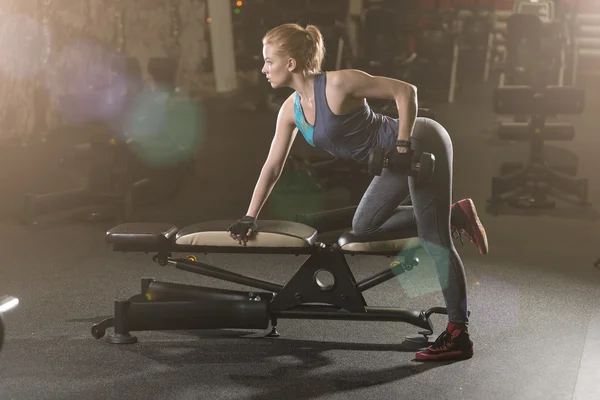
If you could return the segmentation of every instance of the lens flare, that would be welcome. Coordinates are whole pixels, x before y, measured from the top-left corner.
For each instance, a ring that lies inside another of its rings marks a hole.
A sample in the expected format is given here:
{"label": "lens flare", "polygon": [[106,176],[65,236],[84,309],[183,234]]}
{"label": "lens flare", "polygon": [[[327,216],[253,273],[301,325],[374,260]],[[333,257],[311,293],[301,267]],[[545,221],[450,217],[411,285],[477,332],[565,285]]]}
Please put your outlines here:
{"label": "lens flare", "polygon": [[133,74],[128,66],[128,60],[105,49],[98,45],[83,41],[79,41],[63,48],[55,57],[46,74],[46,86],[65,123],[74,125],[94,121],[101,121],[113,126],[115,132],[119,130],[120,119],[128,98],[128,93],[137,91],[141,84],[141,70]]}
{"label": "lens flare", "polygon": [[[418,297],[440,292],[442,287],[445,288],[448,286],[448,279],[450,256],[449,250],[431,243],[426,243],[415,238],[414,242],[410,243],[409,248],[420,246],[429,250],[428,252],[420,248],[415,254],[419,259],[419,264],[409,271],[399,275],[396,278],[406,294],[411,297]],[[399,252],[397,259],[398,261],[403,262],[410,261],[403,258],[413,250]],[[434,260],[433,255],[438,262],[444,264],[437,266]]]}
{"label": "lens flare", "polygon": [[125,128],[126,140],[130,143],[130,147],[138,157],[142,163],[153,168],[169,168],[191,160],[197,153],[203,141],[203,111],[199,104],[182,94],[173,92],[169,90],[159,88],[145,90],[141,92],[134,101],[126,118]]}

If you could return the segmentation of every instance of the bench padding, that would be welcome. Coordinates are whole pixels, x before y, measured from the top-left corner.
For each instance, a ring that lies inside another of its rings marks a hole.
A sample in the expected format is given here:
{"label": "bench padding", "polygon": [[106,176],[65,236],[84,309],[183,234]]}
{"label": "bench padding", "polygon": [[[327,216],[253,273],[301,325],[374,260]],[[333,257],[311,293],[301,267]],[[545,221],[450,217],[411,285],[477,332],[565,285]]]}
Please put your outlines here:
{"label": "bench padding", "polygon": [[151,248],[163,248],[170,244],[178,231],[178,227],[169,223],[123,223],[109,230],[106,235],[106,241],[111,244],[116,244],[122,246],[130,246],[134,247],[141,246]]}
{"label": "bench padding", "polygon": [[[309,226],[291,221],[269,220],[258,220],[258,231],[247,243],[247,247],[272,248],[306,248],[314,245],[317,237],[317,230]],[[187,246],[226,247],[239,246],[229,235],[227,232],[228,227],[236,221],[209,221],[191,225],[184,228],[177,233],[175,240],[176,245]]]}
{"label": "bench padding", "polygon": [[[188,251],[220,248],[224,250],[241,248],[239,244],[228,235],[227,228],[236,221],[223,220],[219,221],[208,221],[187,226],[180,230],[177,226],[167,223],[129,223],[118,225],[107,232],[106,240],[115,246],[116,251]],[[246,248],[262,249],[279,249],[296,251],[302,249],[310,250],[316,243],[318,234],[317,230],[307,225],[295,222],[275,220],[259,220],[258,225],[258,231],[247,243]],[[418,247],[418,234],[415,229],[398,232],[387,232],[365,235],[358,235],[351,231],[345,232],[338,240],[338,246],[342,251],[353,254],[386,253],[399,252],[406,248]]]}
{"label": "bench padding", "polygon": [[406,248],[416,247],[419,245],[418,232],[412,229],[408,229],[400,232],[381,233],[365,235],[359,235],[351,231],[343,233],[338,240],[338,245],[342,251],[352,253],[376,253],[399,252]]}

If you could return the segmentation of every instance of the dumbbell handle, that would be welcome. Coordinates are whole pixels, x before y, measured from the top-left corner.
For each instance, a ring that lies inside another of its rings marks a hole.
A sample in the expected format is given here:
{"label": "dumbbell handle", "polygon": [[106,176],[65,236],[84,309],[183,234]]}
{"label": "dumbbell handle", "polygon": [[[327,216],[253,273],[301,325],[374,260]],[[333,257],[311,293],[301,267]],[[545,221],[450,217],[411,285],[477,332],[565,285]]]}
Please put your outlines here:
{"label": "dumbbell handle", "polygon": [[[412,174],[416,176],[419,182],[423,182],[427,181],[432,177],[435,164],[435,157],[430,153],[417,153],[418,157],[412,152],[408,154],[401,153],[392,154],[392,157],[400,158],[404,157],[403,163],[398,162],[396,167],[408,169]],[[390,156],[385,154],[386,150],[382,147],[377,147],[372,150],[369,155],[368,169],[369,173],[376,176],[381,175],[382,169],[391,167]],[[407,165],[408,161],[405,157],[410,157],[410,165]]]}
{"label": "dumbbell handle", "polygon": [[[415,158],[415,154],[411,153],[411,158],[412,160],[410,165],[410,169],[416,172],[419,172],[421,164],[418,158]],[[383,167],[389,167],[390,163],[390,158],[385,156],[384,160]],[[398,153],[401,154],[403,153]]]}
{"label": "dumbbell handle", "polygon": [[416,160],[418,161],[413,161],[413,163],[411,165],[411,169],[412,169],[417,172],[420,171],[421,167],[421,163],[420,160]]}

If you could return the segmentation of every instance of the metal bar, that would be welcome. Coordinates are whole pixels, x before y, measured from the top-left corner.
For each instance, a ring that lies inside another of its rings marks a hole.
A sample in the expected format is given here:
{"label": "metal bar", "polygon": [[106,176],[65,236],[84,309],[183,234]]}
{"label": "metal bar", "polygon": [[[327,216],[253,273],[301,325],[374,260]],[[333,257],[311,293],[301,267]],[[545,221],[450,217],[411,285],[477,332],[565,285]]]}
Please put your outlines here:
{"label": "metal bar", "polygon": [[176,260],[169,260],[169,263],[174,264],[175,268],[186,271],[222,280],[264,290],[271,292],[278,293],[283,289],[283,286],[266,281],[249,277],[229,271],[203,263],[180,259]]}
{"label": "metal bar", "polygon": [[239,291],[216,288],[157,281],[152,281],[144,292],[149,300],[154,301],[198,301],[202,302],[213,301],[246,301],[262,299],[267,299],[270,301],[273,297],[272,293],[259,292]]}
{"label": "metal bar", "polygon": [[363,292],[384,282],[385,282],[402,273],[405,272],[404,264],[400,263],[391,268],[383,271],[371,277],[365,279],[357,284],[357,289],[359,292]]}
{"label": "metal bar", "polygon": [[164,246],[153,244],[117,243],[112,243],[112,248],[114,252],[133,252],[156,253],[176,253],[199,254],[254,254],[301,255],[310,255],[321,251],[320,247],[310,246],[299,248],[273,247],[246,247],[235,244],[231,247],[227,246],[206,246],[178,245],[171,241],[165,241]]}
{"label": "metal bar", "polygon": [[301,255],[310,255],[320,251],[319,247],[312,245],[304,247],[261,247],[241,246],[232,240],[232,246],[205,246],[183,245],[172,244],[169,248],[170,252],[176,253],[207,254],[211,253],[224,254],[278,254]]}
{"label": "metal bar", "polygon": [[483,78],[484,82],[487,82],[489,79],[492,59],[492,55],[494,43],[494,39],[495,35],[493,31],[494,30],[491,30],[488,36],[487,46],[486,51],[486,55],[484,67],[484,71]]}
{"label": "metal bar", "polygon": [[433,330],[431,325],[424,312],[416,311],[400,308],[365,307],[366,313],[352,313],[331,307],[319,306],[303,306],[296,309],[287,311],[275,311],[271,310],[270,317],[280,319],[301,319],[324,320],[364,321],[399,322],[404,322],[424,329]]}
{"label": "metal bar", "polygon": [[457,75],[458,65],[460,54],[459,47],[457,38],[455,39],[453,49],[453,53],[451,73],[450,80],[448,98],[448,103],[454,104]]}

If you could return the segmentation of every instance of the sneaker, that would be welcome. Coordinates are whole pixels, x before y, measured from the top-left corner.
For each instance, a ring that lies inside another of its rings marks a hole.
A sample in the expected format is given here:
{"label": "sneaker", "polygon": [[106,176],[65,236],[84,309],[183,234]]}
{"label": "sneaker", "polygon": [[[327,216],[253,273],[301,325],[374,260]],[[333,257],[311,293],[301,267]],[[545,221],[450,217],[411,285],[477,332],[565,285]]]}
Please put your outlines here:
{"label": "sneaker", "polygon": [[447,328],[436,340],[434,344],[425,349],[418,351],[415,357],[417,361],[452,361],[470,359],[474,353],[474,347],[469,335],[468,330],[464,327],[451,323],[449,323]]}
{"label": "sneaker", "polygon": [[453,238],[462,240],[462,235],[467,236],[469,240],[477,245],[481,255],[487,254],[489,250],[486,232],[478,216],[473,200],[469,198],[453,203],[451,212],[452,216],[451,219],[452,223],[451,227]]}

